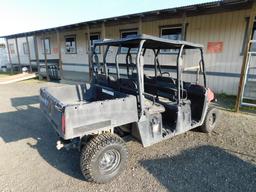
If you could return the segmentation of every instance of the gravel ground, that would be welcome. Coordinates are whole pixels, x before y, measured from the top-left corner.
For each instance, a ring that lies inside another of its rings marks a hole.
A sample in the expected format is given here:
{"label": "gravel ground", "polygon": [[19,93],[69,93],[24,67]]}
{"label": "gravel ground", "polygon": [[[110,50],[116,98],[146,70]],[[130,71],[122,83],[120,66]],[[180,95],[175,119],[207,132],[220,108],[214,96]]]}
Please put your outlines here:
{"label": "gravel ground", "polygon": [[0,191],[69,191],[143,191],[223,191],[228,192],[243,191],[256,191],[256,115],[236,114],[222,110],[222,119],[216,130],[210,134],[204,134],[196,131],[192,131],[144,149],[141,144],[133,140],[128,141],[130,156],[127,168],[118,178],[107,184],[101,185],[85,182],[79,168],[79,152],[75,150],[67,151],[63,150],[59,151],[55,148],[57,137],[50,125],[40,112],[38,102],[38,92],[40,87],[49,86],[56,86],[56,84],[32,80],[8,85],[0,85]]}

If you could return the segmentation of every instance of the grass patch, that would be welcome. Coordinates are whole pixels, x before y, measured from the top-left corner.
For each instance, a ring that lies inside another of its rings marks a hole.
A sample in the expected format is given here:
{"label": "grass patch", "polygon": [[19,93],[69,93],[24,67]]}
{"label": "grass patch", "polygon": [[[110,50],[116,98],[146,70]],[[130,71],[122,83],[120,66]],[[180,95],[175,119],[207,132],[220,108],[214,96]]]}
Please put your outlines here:
{"label": "grass patch", "polygon": [[48,81],[44,80],[39,80],[38,77],[35,77],[35,78],[22,81],[20,82],[25,83],[29,83],[27,84],[33,83],[31,84],[35,83],[37,84],[40,83],[45,83]]}
{"label": "grass patch", "polygon": [[[236,96],[232,95],[228,95],[223,93],[224,94],[218,94],[216,95],[217,99],[217,105],[227,110],[231,111],[235,111]],[[256,112],[256,107],[242,106],[240,107],[240,111],[251,112]]]}
{"label": "grass patch", "polygon": [[232,95],[228,95],[223,93],[224,94],[217,94],[216,96],[217,100],[217,104],[222,107],[226,109],[231,111],[235,111],[235,106],[236,96]]}
{"label": "grass patch", "polygon": [[12,72],[14,73],[8,72],[4,72],[0,71],[0,78],[3,77],[9,76],[12,75],[18,74],[18,72]]}
{"label": "grass patch", "polygon": [[11,75],[7,73],[6,73],[0,73],[0,78],[6,77]]}

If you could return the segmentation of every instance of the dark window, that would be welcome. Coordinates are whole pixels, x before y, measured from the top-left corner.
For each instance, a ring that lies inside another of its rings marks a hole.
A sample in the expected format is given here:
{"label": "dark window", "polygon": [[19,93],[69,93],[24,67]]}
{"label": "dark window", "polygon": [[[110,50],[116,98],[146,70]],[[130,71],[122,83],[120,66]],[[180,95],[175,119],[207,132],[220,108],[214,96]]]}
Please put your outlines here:
{"label": "dark window", "polygon": [[5,44],[0,44],[0,48],[4,48],[3,49],[5,48]]}
{"label": "dark window", "polygon": [[48,38],[43,39],[41,40],[42,48],[42,52],[44,55],[44,45],[45,47],[46,53],[49,54],[51,53],[50,48],[50,39]]}
{"label": "dark window", "polygon": [[65,38],[65,44],[66,48],[65,53],[68,54],[76,54],[77,49],[76,46],[76,37],[74,36],[68,36],[66,37]]}
{"label": "dark window", "polygon": [[28,54],[28,46],[26,42],[24,42],[23,45],[23,50],[24,54]]}
{"label": "dark window", "polygon": [[[91,47],[93,47],[95,42],[101,41],[100,40],[100,34],[91,34],[90,37],[90,43]],[[95,51],[98,55],[100,52],[100,48],[97,46],[95,50]]]}
{"label": "dark window", "polygon": [[133,37],[137,36],[138,32],[136,31],[122,31],[121,33],[121,37],[122,39],[127,38]]}
{"label": "dark window", "polygon": [[[182,27],[163,27],[165,28],[161,28],[161,37],[166,39],[173,40],[181,40],[182,38]],[[178,50],[176,49],[163,49],[162,48],[161,53],[172,53],[177,54]]]}
{"label": "dark window", "polygon": [[[121,31],[121,37],[122,39],[134,37],[138,35],[138,34],[137,30],[124,30],[126,31]],[[137,53],[138,48],[137,50],[137,48],[132,48],[130,51],[130,53]],[[122,48],[121,51],[121,53],[125,53],[124,54],[128,52],[128,48]]]}
{"label": "dark window", "polygon": [[[256,40],[256,24],[254,21],[254,24],[252,34],[252,40]],[[251,46],[251,50],[249,51],[256,52],[256,43],[252,43]]]}

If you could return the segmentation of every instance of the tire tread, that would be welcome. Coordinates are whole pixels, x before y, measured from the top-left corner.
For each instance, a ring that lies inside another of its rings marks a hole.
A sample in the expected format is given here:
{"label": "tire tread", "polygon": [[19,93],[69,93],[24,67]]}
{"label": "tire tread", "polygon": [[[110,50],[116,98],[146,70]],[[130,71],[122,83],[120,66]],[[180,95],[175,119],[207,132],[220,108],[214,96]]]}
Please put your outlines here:
{"label": "tire tread", "polygon": [[[93,138],[82,148],[81,153],[80,164],[81,170],[86,180],[89,181],[99,183],[105,183],[97,180],[92,173],[91,160],[94,158],[98,151],[99,151],[103,148],[109,145],[118,143],[122,145],[123,149],[125,149],[126,154],[127,158],[128,156],[128,152],[125,141],[117,135],[109,133],[104,133]],[[127,159],[126,157],[125,161],[127,161],[128,158]]]}

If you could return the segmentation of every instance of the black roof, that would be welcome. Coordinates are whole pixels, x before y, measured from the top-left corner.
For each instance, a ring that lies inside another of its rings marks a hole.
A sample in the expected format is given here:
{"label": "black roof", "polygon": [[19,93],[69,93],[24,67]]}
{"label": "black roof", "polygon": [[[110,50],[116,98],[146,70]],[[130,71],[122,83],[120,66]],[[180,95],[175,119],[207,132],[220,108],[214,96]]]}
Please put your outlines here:
{"label": "black roof", "polygon": [[99,42],[95,42],[95,44],[93,45],[97,46],[106,45],[119,47],[119,46],[123,47],[132,48],[137,48],[142,40],[145,40],[143,47],[149,49],[176,49],[184,45],[184,49],[190,49],[203,48],[203,45],[199,44],[192,43],[192,42],[176,40],[171,40],[158,37],[144,34],[140,35],[138,35],[133,37],[123,38],[125,39],[111,40],[104,40]]}

